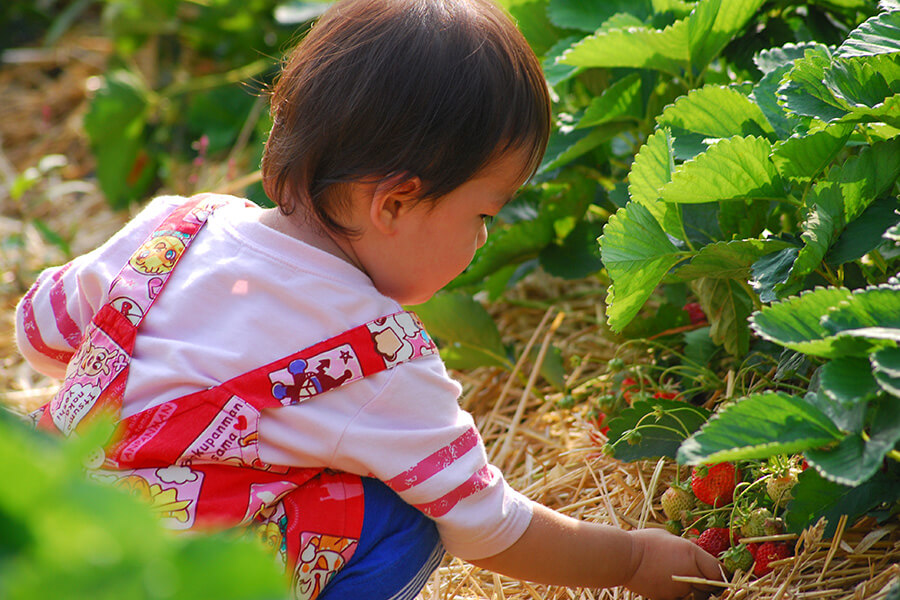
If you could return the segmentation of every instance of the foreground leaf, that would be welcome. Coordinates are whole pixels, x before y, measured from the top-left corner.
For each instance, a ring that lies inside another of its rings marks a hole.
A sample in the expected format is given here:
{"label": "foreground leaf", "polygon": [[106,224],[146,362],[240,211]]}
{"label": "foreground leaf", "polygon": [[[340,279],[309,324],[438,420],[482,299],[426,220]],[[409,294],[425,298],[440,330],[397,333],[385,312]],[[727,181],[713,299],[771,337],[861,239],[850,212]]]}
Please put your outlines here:
{"label": "foreground leaf", "polygon": [[856,486],[873,476],[882,466],[886,454],[891,451],[900,439],[900,399],[889,396],[883,396],[873,403],[874,407],[871,411],[871,423],[868,436],[863,437],[862,433],[852,433],[842,440],[836,448],[808,450],[805,455],[810,464],[816,467],[822,475],[831,480],[844,485]]}
{"label": "foreground leaf", "polygon": [[761,459],[777,454],[791,454],[841,440],[841,433],[828,417],[801,399],[778,392],[771,392],[762,394],[755,394],[720,408],[699,432],[684,442],[678,450],[677,461],[682,464],[713,463],[743,459]]}
{"label": "foreground leaf", "polygon": [[611,216],[603,231],[600,241],[602,262],[606,267],[612,282],[607,299],[607,314],[609,326],[617,332],[630,322],[670,268],[683,258],[685,254],[675,247],[649,211],[640,204],[631,202]]}

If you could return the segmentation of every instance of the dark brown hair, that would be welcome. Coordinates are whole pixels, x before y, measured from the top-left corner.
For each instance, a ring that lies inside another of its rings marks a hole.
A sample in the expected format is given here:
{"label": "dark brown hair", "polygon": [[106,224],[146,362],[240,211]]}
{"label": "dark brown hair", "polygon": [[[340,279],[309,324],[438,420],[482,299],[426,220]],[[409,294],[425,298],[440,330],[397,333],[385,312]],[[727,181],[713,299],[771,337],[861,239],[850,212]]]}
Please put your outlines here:
{"label": "dark brown hair", "polygon": [[488,0],[343,0],[330,7],[291,54],[272,92],[273,125],[262,161],[263,185],[268,196],[288,215],[299,202],[306,203],[321,223],[336,234],[352,233],[335,220],[346,200],[333,191],[342,183],[374,178],[384,180],[398,176],[418,176],[424,184],[423,198],[436,199],[466,182],[506,149],[525,148],[530,159],[524,176],[532,174],[541,160],[550,130],[550,99],[538,59],[507,15]]}

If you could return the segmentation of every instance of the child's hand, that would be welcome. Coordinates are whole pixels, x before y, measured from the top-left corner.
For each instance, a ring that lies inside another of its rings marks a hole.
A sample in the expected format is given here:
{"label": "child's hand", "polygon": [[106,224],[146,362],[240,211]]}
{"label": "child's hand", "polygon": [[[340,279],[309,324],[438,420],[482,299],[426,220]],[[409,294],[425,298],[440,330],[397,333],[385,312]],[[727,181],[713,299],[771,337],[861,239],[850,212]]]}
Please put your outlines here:
{"label": "child's hand", "polygon": [[625,585],[628,589],[655,600],[675,599],[684,597],[696,588],[689,583],[673,582],[671,578],[674,575],[706,578],[712,580],[723,580],[723,575],[718,561],[694,543],[659,529],[645,529],[630,532],[633,538],[632,563],[633,567],[631,579]]}

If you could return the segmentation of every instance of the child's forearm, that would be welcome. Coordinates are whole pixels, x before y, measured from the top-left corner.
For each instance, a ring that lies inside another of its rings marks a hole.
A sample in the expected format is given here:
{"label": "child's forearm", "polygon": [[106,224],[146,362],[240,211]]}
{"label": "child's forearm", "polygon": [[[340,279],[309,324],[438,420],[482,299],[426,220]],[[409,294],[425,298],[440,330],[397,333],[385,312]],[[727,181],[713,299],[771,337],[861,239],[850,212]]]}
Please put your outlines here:
{"label": "child's forearm", "polygon": [[519,540],[506,550],[494,556],[470,562],[477,566],[515,578],[549,584],[593,588],[624,586],[649,598],[681,598],[692,590],[691,585],[674,581],[672,575],[717,579],[722,577],[718,561],[695,544],[659,529],[647,529],[628,532],[614,527],[578,521],[535,503],[532,522]]}
{"label": "child's forearm", "polygon": [[512,577],[541,583],[594,588],[624,585],[631,577],[637,566],[633,559],[633,540],[629,533],[618,528],[575,520],[535,503],[532,522],[519,540],[506,550],[494,556],[471,562],[477,566]]}

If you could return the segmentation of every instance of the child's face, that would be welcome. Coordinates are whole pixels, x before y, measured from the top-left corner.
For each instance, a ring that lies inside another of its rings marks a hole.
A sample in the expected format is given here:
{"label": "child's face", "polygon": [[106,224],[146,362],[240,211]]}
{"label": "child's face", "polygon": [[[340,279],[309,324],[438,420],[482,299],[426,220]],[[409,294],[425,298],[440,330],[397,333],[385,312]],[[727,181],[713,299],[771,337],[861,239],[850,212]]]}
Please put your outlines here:
{"label": "child's face", "polygon": [[496,215],[521,185],[527,158],[525,152],[512,150],[490,163],[477,175],[433,203],[428,201],[410,202],[392,218],[389,234],[364,235],[352,248],[360,265],[372,279],[379,291],[403,304],[418,304],[426,301],[465,269],[471,261],[475,253],[487,240],[486,219]]}

